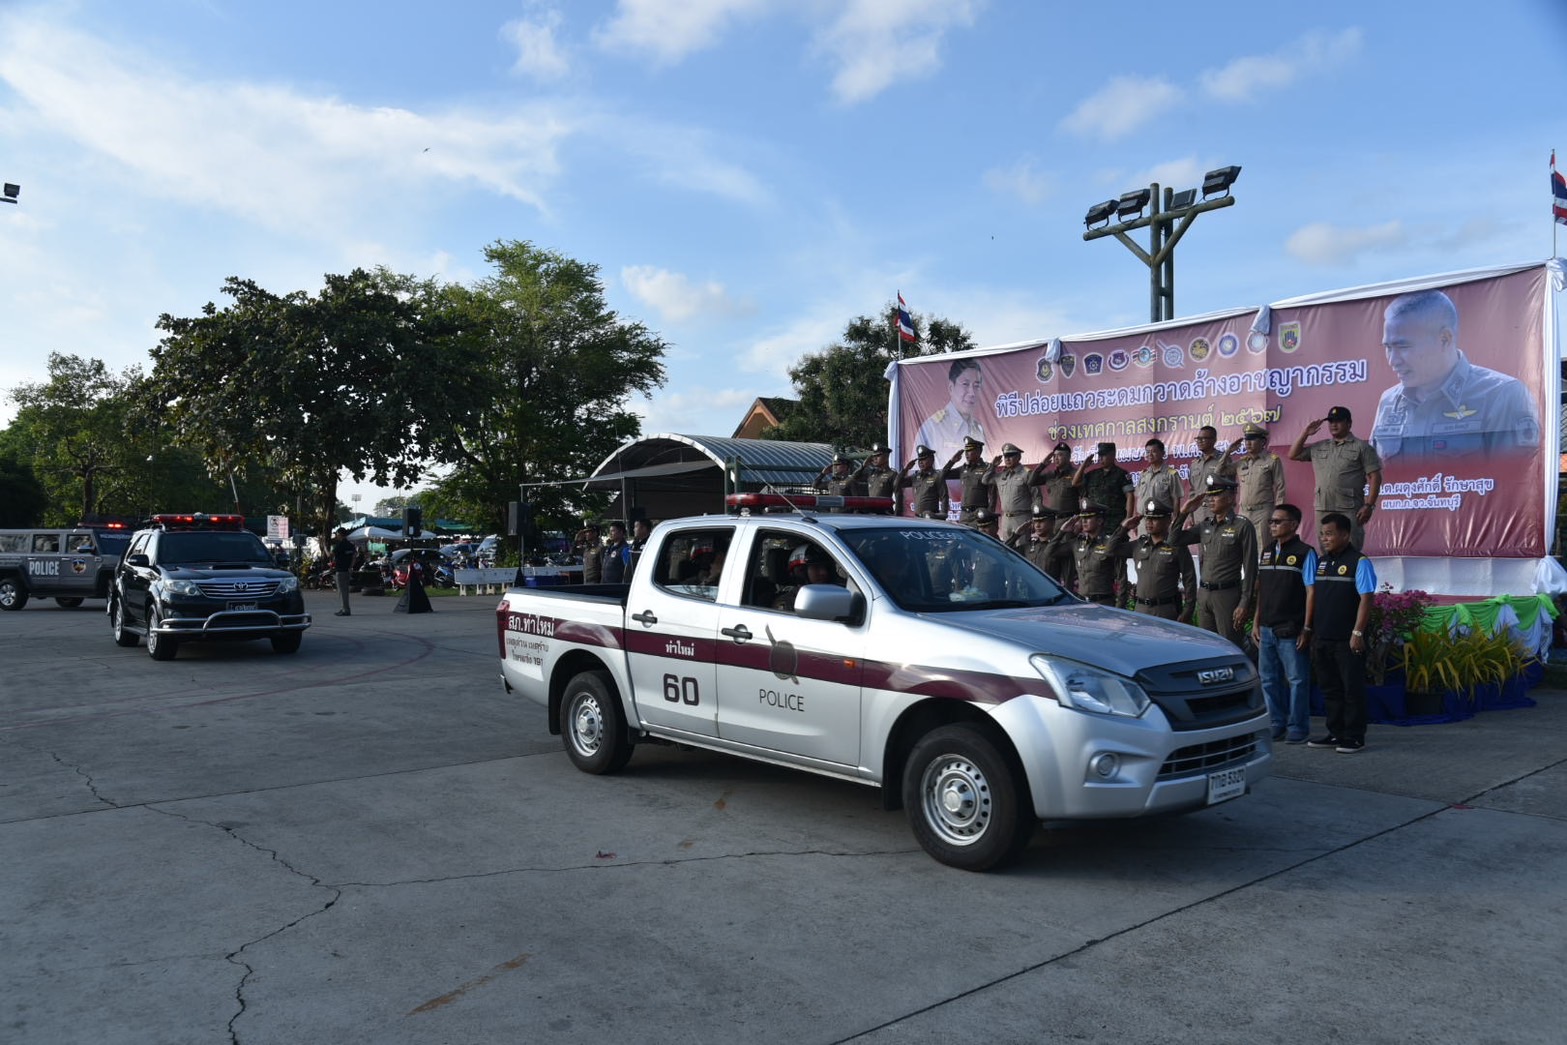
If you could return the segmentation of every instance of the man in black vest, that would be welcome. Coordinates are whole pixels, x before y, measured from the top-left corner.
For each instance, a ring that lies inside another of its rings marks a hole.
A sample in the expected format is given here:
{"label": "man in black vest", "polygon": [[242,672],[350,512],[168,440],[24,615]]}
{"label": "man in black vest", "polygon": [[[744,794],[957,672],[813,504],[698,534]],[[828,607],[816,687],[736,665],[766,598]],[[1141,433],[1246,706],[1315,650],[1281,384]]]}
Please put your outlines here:
{"label": "man in black vest", "polygon": [[1262,685],[1272,721],[1273,739],[1295,744],[1306,742],[1309,731],[1310,642],[1313,628],[1306,626],[1307,589],[1317,574],[1317,553],[1297,535],[1303,512],[1296,506],[1286,503],[1273,506],[1266,521],[1270,536],[1261,549],[1258,573],[1258,604],[1253,620],[1253,633],[1258,649]]}
{"label": "man in black vest", "polygon": [[1307,741],[1310,748],[1334,748],[1338,753],[1358,753],[1363,749],[1366,726],[1365,678],[1366,630],[1377,581],[1371,562],[1350,541],[1352,521],[1343,513],[1329,512],[1319,521],[1319,554],[1316,574],[1308,588],[1306,626],[1315,629],[1312,640],[1313,668],[1324,695],[1327,734]]}

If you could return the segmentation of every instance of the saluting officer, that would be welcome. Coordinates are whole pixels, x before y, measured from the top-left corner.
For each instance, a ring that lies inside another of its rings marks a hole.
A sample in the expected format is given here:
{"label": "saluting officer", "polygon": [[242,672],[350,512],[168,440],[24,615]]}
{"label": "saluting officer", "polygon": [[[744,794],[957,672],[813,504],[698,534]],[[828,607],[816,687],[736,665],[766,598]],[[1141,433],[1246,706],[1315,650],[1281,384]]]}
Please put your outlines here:
{"label": "saluting officer", "polygon": [[1071,461],[1071,447],[1063,441],[1057,443],[1047,457],[1034,467],[1029,476],[1029,485],[1039,488],[1039,503],[1055,511],[1058,518],[1070,518],[1077,510],[1080,497],[1073,484],[1074,468]]}
{"label": "saluting officer", "polygon": [[1239,512],[1251,522],[1260,539],[1268,534],[1268,526],[1274,506],[1285,502],[1285,478],[1282,460],[1268,448],[1268,430],[1257,423],[1249,423],[1243,428],[1242,438],[1230,447],[1228,453],[1233,454],[1243,443],[1246,451],[1236,464],[1236,477],[1238,484]]}
{"label": "saluting officer", "polygon": [[898,473],[889,467],[888,456],[891,450],[884,443],[878,442],[872,446],[865,461],[852,475],[851,479],[858,484],[867,497],[893,498],[896,494]]}
{"label": "saluting officer", "polygon": [[[813,484],[817,489],[828,495],[853,496],[859,492],[858,483],[850,471],[853,461],[844,453],[836,453],[829,465],[819,473]],[[844,512],[843,508],[827,508],[822,511],[833,513]]]}
{"label": "saluting officer", "polygon": [[[944,471],[945,478],[961,480],[961,502],[959,522],[974,529],[976,522],[976,513],[981,510],[994,511],[993,495],[995,489],[987,482],[991,467],[983,461],[981,454],[984,444],[976,439],[969,438],[965,441],[964,449],[949,460]],[[964,460],[963,465],[956,464],[961,456]]]}
{"label": "saluting officer", "polygon": [[[1225,475],[1212,474],[1206,477],[1206,491],[1192,497],[1181,506],[1173,525],[1177,530],[1172,542],[1183,545],[1202,544],[1201,577],[1197,602],[1197,625],[1241,645],[1241,629],[1251,612],[1259,559],[1256,533],[1249,520],[1234,514],[1236,480]],[[1210,517],[1189,527],[1179,528],[1201,501]]]}
{"label": "saluting officer", "polygon": [[1030,472],[1021,465],[1022,449],[1011,443],[1005,443],[986,481],[995,487],[1000,539],[1006,542],[1013,534],[1028,529],[1032,512],[1032,488],[1029,483]]}
{"label": "saluting officer", "polygon": [[1104,506],[1085,500],[1076,520],[1080,529],[1073,548],[1079,595],[1090,601],[1107,606],[1116,606],[1116,584],[1124,572],[1125,550],[1128,542],[1125,530],[1118,524],[1111,533],[1104,533],[1106,510]]}
{"label": "saluting officer", "polygon": [[916,450],[916,457],[898,472],[895,482],[895,494],[906,488],[912,490],[910,509],[915,516],[937,519],[946,519],[949,509],[949,493],[946,479],[942,471],[935,468],[935,451],[928,446],[919,445]]}
{"label": "saluting officer", "polygon": [[1186,545],[1172,543],[1168,538],[1173,508],[1155,499],[1150,499],[1143,504],[1141,515],[1128,520],[1132,525],[1141,522],[1144,534],[1132,542],[1130,557],[1136,566],[1135,612],[1190,623],[1196,604],[1197,582],[1194,561]]}

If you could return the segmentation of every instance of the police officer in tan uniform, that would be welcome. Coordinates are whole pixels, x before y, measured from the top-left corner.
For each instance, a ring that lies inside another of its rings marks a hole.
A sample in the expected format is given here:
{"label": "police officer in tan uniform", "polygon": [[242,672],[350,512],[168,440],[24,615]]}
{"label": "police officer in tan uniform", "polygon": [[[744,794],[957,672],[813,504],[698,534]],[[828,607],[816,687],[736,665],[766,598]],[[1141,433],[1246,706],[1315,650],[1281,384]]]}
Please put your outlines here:
{"label": "police officer in tan uniform", "polygon": [[1238,484],[1239,513],[1252,522],[1255,532],[1261,537],[1268,533],[1268,525],[1274,506],[1285,502],[1285,478],[1282,460],[1268,448],[1268,430],[1255,422],[1244,427],[1241,439],[1232,444],[1228,452],[1231,456],[1243,444],[1246,452],[1236,463],[1236,477]]}
{"label": "police officer in tan uniform", "polygon": [[1029,481],[1030,485],[1039,489],[1038,504],[1054,510],[1058,518],[1070,518],[1078,509],[1079,495],[1073,485],[1074,467],[1071,460],[1071,447],[1063,441],[1057,443],[1050,453],[1030,472]]}
{"label": "police officer in tan uniform", "polygon": [[1079,529],[1073,547],[1074,560],[1078,581],[1078,592],[1085,599],[1106,606],[1115,606],[1117,584],[1124,575],[1125,551],[1128,542],[1126,530],[1119,524],[1109,533],[1104,532],[1105,506],[1085,500],[1075,521]]}
{"label": "police officer in tan uniform", "polygon": [[[844,453],[836,453],[830,464],[819,473],[813,484],[819,490],[829,495],[850,496],[856,495],[861,491],[858,483],[851,474],[852,460]],[[842,512],[840,508],[824,509],[829,512]]]}
{"label": "police officer in tan uniform", "polygon": [[859,485],[865,496],[887,498],[891,498],[895,495],[899,473],[889,467],[888,456],[891,450],[883,443],[878,442],[871,447],[868,457],[852,475],[851,480]]}
{"label": "police officer in tan uniform", "polygon": [[[983,461],[981,454],[984,444],[978,440],[970,439],[965,442],[964,449],[949,460],[944,471],[945,478],[960,480],[961,496],[959,522],[972,528],[976,522],[976,513],[981,510],[994,512],[994,487],[987,481],[991,467]],[[956,463],[961,456],[965,460],[961,466]]]}
{"label": "police officer in tan uniform", "polygon": [[1167,461],[1165,444],[1159,438],[1151,438],[1145,445],[1145,453],[1149,465],[1136,478],[1135,496],[1137,505],[1144,506],[1152,499],[1172,508],[1185,500],[1187,495],[1184,482],[1176,468]]}
{"label": "police officer in tan uniform", "polygon": [[[1172,541],[1183,545],[1202,544],[1201,575],[1197,605],[1197,624],[1240,645],[1242,629],[1251,612],[1259,562],[1258,541],[1250,521],[1233,513],[1237,482],[1228,476],[1209,475],[1205,492],[1195,495],[1182,505],[1173,524],[1177,529]],[[1180,528],[1185,519],[1195,510],[1200,500],[1206,504],[1209,518],[1190,527]]]}
{"label": "police officer in tan uniform", "polygon": [[1032,513],[1032,488],[1029,483],[1030,473],[1021,463],[1022,449],[1011,443],[1006,443],[992,467],[986,481],[995,488],[997,511],[1000,520],[999,537],[1005,543],[1013,534],[1028,529]]}
{"label": "police officer in tan uniform", "polygon": [[1197,581],[1193,559],[1187,546],[1170,542],[1170,523],[1174,509],[1161,501],[1150,499],[1143,502],[1141,514],[1128,520],[1133,525],[1141,523],[1144,533],[1131,544],[1130,557],[1136,568],[1134,608],[1137,612],[1186,623],[1190,623],[1196,605]]}
{"label": "police officer in tan uniform", "polygon": [[[949,493],[946,479],[942,471],[935,468],[935,451],[928,446],[919,445],[916,450],[916,457],[901,469],[896,477],[895,490],[911,489],[910,513],[920,517],[939,519],[947,519],[949,507]],[[897,512],[901,514],[901,505]]]}
{"label": "police officer in tan uniform", "polygon": [[[1326,514],[1336,512],[1346,515],[1352,522],[1351,543],[1358,549],[1364,549],[1364,530],[1379,502],[1382,477],[1382,462],[1377,449],[1352,434],[1352,413],[1344,406],[1333,406],[1324,418],[1311,421],[1296,439],[1289,453],[1290,460],[1311,462],[1315,473],[1315,510],[1319,521]],[[1325,423],[1329,426],[1330,438],[1307,442]]]}

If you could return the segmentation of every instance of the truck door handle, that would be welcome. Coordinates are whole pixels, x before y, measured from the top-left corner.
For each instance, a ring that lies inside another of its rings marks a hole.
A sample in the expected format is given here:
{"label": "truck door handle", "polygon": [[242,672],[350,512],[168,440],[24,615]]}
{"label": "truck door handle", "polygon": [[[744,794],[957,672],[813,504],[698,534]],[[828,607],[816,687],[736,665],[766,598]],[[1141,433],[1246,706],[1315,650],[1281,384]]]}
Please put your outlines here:
{"label": "truck door handle", "polygon": [[721,629],[721,634],[732,638],[738,643],[743,643],[750,640],[753,637],[751,632],[742,624],[734,627]]}
{"label": "truck door handle", "polygon": [[647,626],[650,626],[657,623],[658,619],[650,610],[646,610],[640,613],[632,615],[631,619]]}

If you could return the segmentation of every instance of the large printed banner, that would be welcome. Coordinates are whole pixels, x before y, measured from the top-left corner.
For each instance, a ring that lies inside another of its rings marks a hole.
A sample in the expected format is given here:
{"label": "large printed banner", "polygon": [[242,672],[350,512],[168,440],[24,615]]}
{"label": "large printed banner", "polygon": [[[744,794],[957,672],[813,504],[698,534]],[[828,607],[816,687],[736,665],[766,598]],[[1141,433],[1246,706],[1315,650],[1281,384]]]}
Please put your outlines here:
{"label": "large printed banner", "polygon": [[[894,398],[896,460],[907,462],[920,442],[934,448],[942,465],[970,434],[984,440],[987,461],[1011,441],[1031,466],[1061,440],[1071,445],[1076,462],[1103,440],[1117,443],[1119,464],[1134,474],[1144,467],[1144,443],[1158,436],[1182,474],[1198,452],[1193,438],[1203,425],[1216,427],[1221,449],[1240,439],[1242,426],[1253,421],[1268,427],[1270,449],[1284,459],[1302,429],[1337,405],[1351,410],[1353,434],[1374,444],[1383,462],[1381,506],[1366,529],[1365,551],[1373,555],[1542,558],[1546,553],[1546,470],[1557,471],[1549,435],[1558,419],[1554,363],[1546,346],[1546,270],[1536,267],[1399,293],[1280,303],[1266,317],[1254,310],[1129,333],[1061,342],[1055,359],[1046,345],[907,360],[900,363]],[[1306,513],[1303,535],[1315,542],[1314,475],[1311,463],[1286,462],[1287,499]],[[1308,443],[1331,437],[1324,424]]]}

